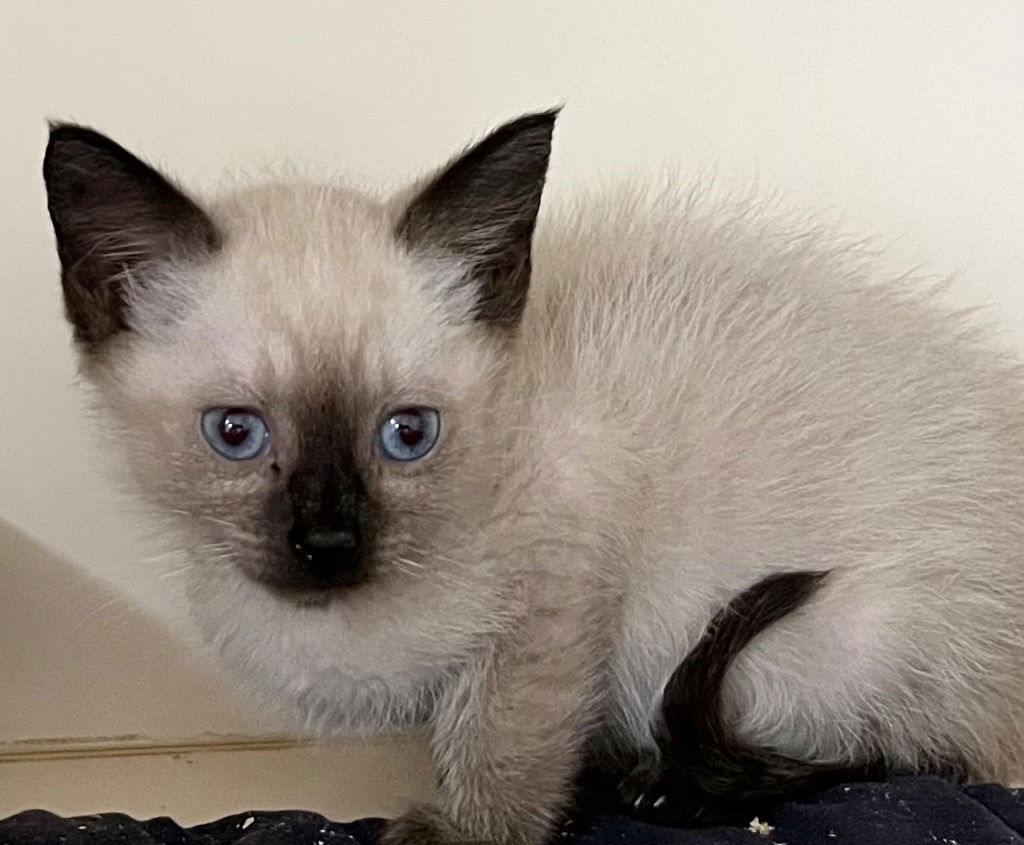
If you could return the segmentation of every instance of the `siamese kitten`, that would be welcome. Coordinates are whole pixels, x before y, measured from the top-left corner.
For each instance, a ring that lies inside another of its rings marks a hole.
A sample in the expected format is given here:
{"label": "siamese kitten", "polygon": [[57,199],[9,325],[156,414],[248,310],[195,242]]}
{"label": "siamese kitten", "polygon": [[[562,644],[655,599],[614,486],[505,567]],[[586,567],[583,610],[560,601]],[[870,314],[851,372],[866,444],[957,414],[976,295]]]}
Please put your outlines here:
{"label": "siamese kitten", "polygon": [[[745,746],[753,780],[776,792],[788,775],[882,764],[904,770],[956,769],[971,777],[1002,780],[1019,771],[1024,755],[1024,382],[1017,364],[929,294],[889,279],[861,249],[753,203],[714,199],[699,188],[624,188],[590,196],[537,222],[556,112],[543,112],[507,123],[424,181],[387,200],[330,185],[270,183],[211,200],[194,199],[110,140],[81,126],[53,126],[44,168],[67,308],[82,362],[128,476],[192,552],[188,588],[196,622],[240,687],[308,727],[329,733],[428,727],[439,779],[437,806],[416,808],[389,825],[390,845],[539,845],[554,831],[583,764],[655,767],[660,742],[680,758],[679,771],[719,793],[743,788],[744,767],[717,775],[714,765]],[[703,631],[728,602],[753,615],[747,629]],[[753,584],[782,604],[769,612],[750,611],[748,588]],[[684,657],[698,644],[700,695]]]}

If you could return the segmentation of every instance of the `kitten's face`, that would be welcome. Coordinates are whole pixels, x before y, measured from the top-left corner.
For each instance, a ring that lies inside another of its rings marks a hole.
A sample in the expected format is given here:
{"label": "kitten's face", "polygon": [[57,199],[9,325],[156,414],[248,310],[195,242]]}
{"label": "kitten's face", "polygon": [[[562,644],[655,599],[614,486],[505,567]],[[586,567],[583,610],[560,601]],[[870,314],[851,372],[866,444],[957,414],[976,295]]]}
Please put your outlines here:
{"label": "kitten's face", "polygon": [[209,209],[223,234],[223,246],[206,261],[175,269],[166,284],[181,294],[182,316],[168,323],[166,294],[137,308],[130,331],[90,370],[113,417],[115,445],[126,451],[141,491],[165,512],[179,516],[195,544],[195,557],[211,566],[236,566],[284,599],[315,604],[378,581],[422,574],[419,567],[445,568],[444,559],[458,555],[460,526],[478,524],[486,515],[495,466],[501,465],[501,419],[488,412],[500,381],[503,345],[484,325],[461,314],[459,298],[445,289],[444,269],[427,270],[396,243],[393,218],[383,206],[352,193],[311,188],[266,188],[237,195]]}
{"label": "kitten's face", "polygon": [[[503,381],[528,285],[530,242],[548,155],[553,113],[508,123],[448,166],[416,193],[388,204],[342,189],[288,185],[248,189],[202,209],[146,165],[95,132],[74,127],[54,128],[44,168],[63,271],[65,301],[87,375],[107,413],[101,428],[123,457],[140,493],[176,524],[190,562],[191,593],[200,623],[222,652],[299,696],[358,673],[392,675],[453,659],[481,626],[502,624],[495,603],[502,576],[488,554],[521,403],[503,400]],[[299,664],[310,680],[297,682],[287,663]]]}

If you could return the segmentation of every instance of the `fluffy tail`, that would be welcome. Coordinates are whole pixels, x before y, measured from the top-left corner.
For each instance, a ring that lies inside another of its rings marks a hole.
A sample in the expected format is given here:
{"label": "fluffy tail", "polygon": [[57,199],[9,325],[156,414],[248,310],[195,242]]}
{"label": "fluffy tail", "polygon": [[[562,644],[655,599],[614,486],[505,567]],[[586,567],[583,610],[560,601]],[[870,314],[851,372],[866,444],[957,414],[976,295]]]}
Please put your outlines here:
{"label": "fluffy tail", "polygon": [[805,762],[740,744],[724,722],[721,697],[723,681],[734,658],[757,635],[807,602],[826,576],[827,572],[793,572],[770,575],[740,594],[715,616],[702,638],[674,672],[664,689],[662,707],[664,764],[663,785],[671,785],[671,792],[679,796],[683,790],[690,805],[724,803],[738,810],[741,804],[757,800],[768,801],[812,790],[843,781],[860,780],[885,774],[882,765],[841,767]]}

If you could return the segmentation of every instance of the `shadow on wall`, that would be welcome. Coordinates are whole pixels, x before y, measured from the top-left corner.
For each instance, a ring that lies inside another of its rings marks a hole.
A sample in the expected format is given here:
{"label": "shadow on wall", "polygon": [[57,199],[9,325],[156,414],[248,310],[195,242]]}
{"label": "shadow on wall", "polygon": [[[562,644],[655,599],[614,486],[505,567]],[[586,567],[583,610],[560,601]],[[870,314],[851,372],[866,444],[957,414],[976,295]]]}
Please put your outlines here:
{"label": "shadow on wall", "polygon": [[274,731],[243,711],[220,681],[206,672],[160,622],[58,556],[9,523],[0,518],[0,676],[3,680],[3,694],[0,698],[0,745],[29,741],[117,739],[175,741],[201,738],[211,735],[241,735]]}

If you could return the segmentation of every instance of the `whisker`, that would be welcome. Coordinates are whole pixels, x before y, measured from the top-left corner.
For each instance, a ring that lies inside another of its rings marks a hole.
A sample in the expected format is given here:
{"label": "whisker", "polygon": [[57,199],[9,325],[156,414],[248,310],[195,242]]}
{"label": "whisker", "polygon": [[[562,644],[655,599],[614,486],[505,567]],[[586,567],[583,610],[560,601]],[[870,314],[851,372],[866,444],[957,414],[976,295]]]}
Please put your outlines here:
{"label": "whisker", "polygon": [[[472,586],[468,580],[459,578],[451,572],[442,570],[430,569],[423,563],[404,557],[394,557],[397,569],[410,577],[422,579],[433,579],[457,589],[466,589]],[[410,565],[414,569],[408,569]]]}
{"label": "whisker", "polygon": [[111,598],[101,603],[78,620],[79,624],[84,624],[94,619],[101,614],[104,614],[112,608],[121,606],[122,616],[130,602],[127,597],[118,595]]}

